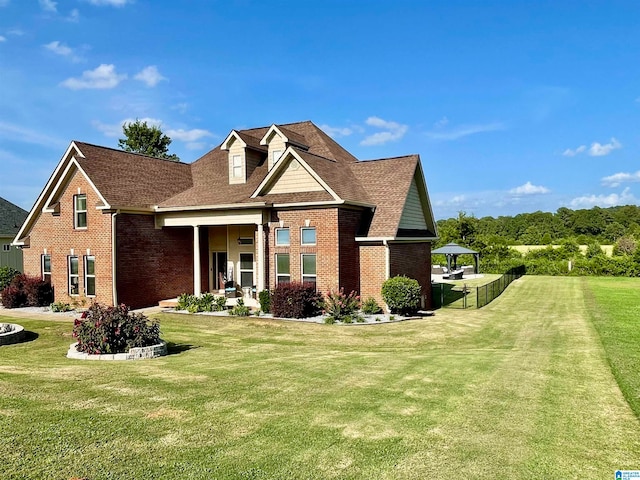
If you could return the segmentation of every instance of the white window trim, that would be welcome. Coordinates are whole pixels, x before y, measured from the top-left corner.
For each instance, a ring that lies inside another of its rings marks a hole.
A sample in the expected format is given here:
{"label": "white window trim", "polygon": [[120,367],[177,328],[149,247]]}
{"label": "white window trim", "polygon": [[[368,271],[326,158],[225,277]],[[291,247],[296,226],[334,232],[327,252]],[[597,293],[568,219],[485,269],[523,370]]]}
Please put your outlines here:
{"label": "white window trim", "polygon": [[[50,284],[51,282],[51,255],[49,254],[42,254],[41,257],[41,263],[42,281],[46,281],[48,275],[49,281]],[[49,257],[49,271],[45,271],[45,257]]]}
{"label": "white window trim", "polygon": [[[302,227],[300,231],[300,239],[301,245],[308,246],[313,246],[317,245],[317,231],[316,227]],[[312,243],[304,243],[303,236],[304,238],[303,232],[306,230],[313,230],[315,233],[315,237],[316,241]]]}
{"label": "white window trim", "polygon": [[[251,252],[240,252],[239,256],[238,267],[238,282],[241,286],[241,288],[247,288],[247,286],[242,286],[242,273],[252,273],[252,282],[251,287],[255,286],[255,255]],[[242,269],[242,262],[241,255],[252,255],[252,265],[251,269]]]}
{"label": "white window trim", "polygon": [[[289,227],[280,227],[275,229],[275,245],[278,246],[290,246],[290,237],[291,233]],[[286,243],[279,243],[278,240],[278,232],[280,231],[288,231],[289,233],[289,241]]]}
{"label": "white window trim", "polygon": [[283,150],[274,150],[272,153],[272,165],[275,165],[279,160],[282,156],[283,152],[284,154]]}
{"label": "white window trim", "polygon": [[240,155],[233,155],[232,160],[232,178],[242,178],[242,156]]}
{"label": "white window trim", "polygon": [[[87,198],[86,194],[77,194],[73,196],[73,213],[74,229],[79,230],[87,230],[88,221]],[[77,207],[77,200],[81,197],[85,197],[85,209],[80,211]],[[85,213],[85,227],[78,226],[78,213]]]}
{"label": "white window trim", "polygon": [[[317,256],[314,252],[314,254],[301,254],[300,260],[301,278],[302,282],[305,282],[305,277],[314,277],[314,281],[317,285]],[[316,261],[316,273],[314,274],[305,274],[304,271],[304,257],[307,256],[311,256],[315,257]]]}
{"label": "white window trim", "polygon": [[[97,293],[89,294],[87,291],[87,284],[88,286],[87,278],[94,278],[94,290],[96,287],[95,262],[95,255],[85,255],[83,260],[84,274],[84,281],[85,295],[88,297],[95,297]],[[87,265],[89,259],[93,259],[94,274],[88,274],[88,270]]]}
{"label": "white window trim", "polygon": [[[291,259],[291,255],[288,253],[282,253],[278,254],[279,253],[275,254],[275,262],[276,280],[276,284],[279,284],[279,277],[286,277],[288,278],[287,282],[291,282],[291,262],[290,264]],[[285,255],[289,256],[289,272],[285,274],[286,273],[280,273],[278,270],[278,256],[282,256],[280,255]]]}
{"label": "white window trim", "polygon": [[[72,258],[74,258],[79,261],[79,259],[77,255],[70,255],[67,257],[68,263],[68,292],[69,296],[79,296],[80,289],[79,280],[79,273],[73,274],[71,272],[71,263]],[[71,287],[72,283],[71,282],[72,278],[77,278],[78,280],[78,293],[71,293]],[[78,264],[78,271],[79,269],[79,263]]]}

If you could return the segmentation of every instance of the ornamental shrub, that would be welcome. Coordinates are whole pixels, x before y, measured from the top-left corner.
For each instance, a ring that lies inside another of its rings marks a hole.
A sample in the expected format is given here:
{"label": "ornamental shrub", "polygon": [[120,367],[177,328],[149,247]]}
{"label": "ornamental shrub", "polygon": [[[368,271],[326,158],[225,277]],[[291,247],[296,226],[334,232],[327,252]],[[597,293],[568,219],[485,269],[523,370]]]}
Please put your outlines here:
{"label": "ornamental shrub", "polygon": [[259,299],[261,311],[265,313],[270,313],[271,307],[271,292],[268,290],[263,290],[259,292]]}
{"label": "ornamental shrub", "polygon": [[53,288],[49,283],[42,280],[38,277],[20,274],[13,277],[9,286],[2,290],[3,305],[7,308],[17,308],[27,306],[48,306],[53,300]]}
{"label": "ornamental shrub", "polygon": [[364,314],[369,315],[373,315],[377,314],[382,313],[382,309],[377,302],[373,297],[368,297],[362,304],[361,309]]}
{"label": "ornamental shrub", "polygon": [[244,305],[244,301],[242,298],[238,298],[236,302],[236,305],[229,311],[230,315],[235,316],[249,316],[250,314],[250,309],[248,306]]}
{"label": "ornamental shrub", "polygon": [[275,317],[290,318],[305,318],[318,315],[321,311],[322,297],[320,293],[316,291],[316,287],[315,283],[309,282],[302,283],[296,282],[288,282],[277,285],[272,294],[271,301],[271,311]]}
{"label": "ornamental shrub", "polygon": [[351,318],[358,310],[360,307],[360,298],[354,290],[348,295],[344,294],[344,289],[341,288],[338,292],[331,290],[325,295],[323,303],[323,309],[326,314],[332,317],[337,321],[346,322],[346,318]]}
{"label": "ornamental shrub", "polygon": [[73,335],[78,341],[76,349],[80,352],[92,354],[108,354],[128,352],[130,348],[154,345],[160,343],[160,328],[158,320],[149,320],[145,315],[131,313],[126,305],[120,305],[116,307],[109,307],[94,303],[82,315],[80,319],[74,320]]}
{"label": "ornamental shrub", "polygon": [[409,278],[405,276],[398,276],[387,279],[383,284],[382,289],[382,296],[392,313],[408,314],[413,313],[417,310],[420,303],[421,293],[421,288],[417,280]]}
{"label": "ornamental shrub", "polygon": [[9,286],[13,278],[21,273],[17,270],[9,266],[0,267],[0,290],[2,290]]}

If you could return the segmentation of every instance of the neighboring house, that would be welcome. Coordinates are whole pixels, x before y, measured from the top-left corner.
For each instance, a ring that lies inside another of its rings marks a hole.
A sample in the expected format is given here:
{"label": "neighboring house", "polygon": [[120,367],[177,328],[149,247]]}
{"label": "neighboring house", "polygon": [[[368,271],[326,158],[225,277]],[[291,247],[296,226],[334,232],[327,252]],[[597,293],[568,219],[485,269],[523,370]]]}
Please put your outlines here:
{"label": "neighboring house", "polygon": [[25,210],[0,197],[0,267],[10,267],[22,272],[23,270],[23,254],[22,250],[11,244],[28,214]]}
{"label": "neighboring house", "polygon": [[419,155],[360,162],[310,121],[230,132],[222,144],[189,165],[74,141],[69,146],[14,240],[24,247],[25,272],[52,279],[57,301],[81,301],[85,298],[109,304],[123,303],[133,307],[149,306],[182,293],[222,292],[231,285],[249,295],[287,281],[313,281],[322,292],[339,287],[381,300],[381,285],[386,278],[401,274],[417,279],[422,286],[425,305],[430,305],[431,245],[437,234]]}

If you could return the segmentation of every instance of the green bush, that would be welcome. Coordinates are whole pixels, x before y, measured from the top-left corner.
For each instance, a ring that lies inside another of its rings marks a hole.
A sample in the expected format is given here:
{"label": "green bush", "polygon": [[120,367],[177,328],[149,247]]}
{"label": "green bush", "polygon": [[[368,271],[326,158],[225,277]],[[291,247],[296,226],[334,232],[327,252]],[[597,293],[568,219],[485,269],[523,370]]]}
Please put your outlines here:
{"label": "green bush", "polygon": [[69,303],[66,303],[61,301],[59,302],[55,302],[50,304],[51,311],[54,312],[65,312],[72,311],[73,309]]}
{"label": "green bush", "polygon": [[259,292],[259,299],[261,311],[265,313],[270,313],[271,309],[271,292],[268,290],[263,290]]}
{"label": "green bush", "polygon": [[229,311],[230,315],[237,316],[249,316],[250,314],[250,309],[248,306],[244,305],[244,301],[242,298],[238,298],[236,302],[236,305]]}
{"label": "green bush", "polygon": [[369,315],[373,315],[377,314],[382,313],[382,309],[377,302],[373,297],[368,297],[362,304],[361,309],[364,314]]}
{"label": "green bush", "polygon": [[4,289],[9,286],[14,277],[15,277],[21,273],[17,270],[9,266],[0,267],[0,291]]}
{"label": "green bush", "polygon": [[397,276],[384,281],[382,288],[382,296],[392,313],[410,314],[416,312],[419,306],[421,295],[421,288],[417,280],[409,278],[405,276]]}
{"label": "green bush", "polygon": [[149,320],[144,314],[131,314],[127,306],[123,305],[115,307],[109,307],[94,303],[82,314],[81,318],[74,321],[73,336],[79,341],[76,349],[80,352],[92,354],[107,354],[128,352],[130,348],[150,346],[160,343],[160,330],[159,323],[155,320]]}
{"label": "green bush", "polygon": [[178,298],[178,303],[175,308],[177,310],[185,310],[191,313],[221,311],[225,309],[226,305],[226,298],[222,296],[217,296],[207,292],[199,296],[183,293]]}

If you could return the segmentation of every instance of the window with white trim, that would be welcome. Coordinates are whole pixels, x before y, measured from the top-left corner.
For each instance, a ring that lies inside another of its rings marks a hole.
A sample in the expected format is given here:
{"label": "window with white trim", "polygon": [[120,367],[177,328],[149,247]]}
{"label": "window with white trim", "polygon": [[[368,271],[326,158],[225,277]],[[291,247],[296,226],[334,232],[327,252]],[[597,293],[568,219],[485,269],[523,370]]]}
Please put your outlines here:
{"label": "window with white trim", "polygon": [[79,294],[79,273],[78,256],[73,255],[68,257],[68,294],[74,296]]}
{"label": "window with white trim", "polygon": [[240,253],[240,283],[241,287],[252,287],[254,283],[253,280],[253,253]]}
{"label": "window with white trim", "polygon": [[316,254],[302,254],[301,257],[302,279],[303,282],[311,282],[316,283]]}
{"label": "window with white trim", "polygon": [[87,228],[87,201],[86,194],[79,194],[74,196],[74,229],[83,229]]}
{"label": "window with white trim", "polygon": [[283,153],[283,151],[281,150],[274,150],[272,153],[272,164],[275,165],[275,163],[279,160]]}
{"label": "window with white trim", "polygon": [[301,245],[316,245],[316,227],[307,227],[301,229]]}
{"label": "window with white trim", "polygon": [[9,244],[3,244],[3,251],[7,252],[11,250],[11,245]]}
{"label": "window with white trim", "polygon": [[276,284],[290,282],[290,254],[275,254],[276,264]]}
{"label": "window with white trim", "polygon": [[51,283],[51,254],[43,254],[41,257],[41,264],[42,280],[48,283]]}
{"label": "window with white trim", "polygon": [[234,155],[232,159],[232,174],[233,178],[241,178],[242,176],[242,159],[241,155]]}
{"label": "window with white trim", "polygon": [[279,246],[289,246],[290,244],[290,231],[288,227],[284,228],[276,228],[276,233],[275,231],[276,239],[276,245]]}
{"label": "window with white trim", "polygon": [[95,296],[96,294],[95,262],[95,256],[84,256],[84,276],[85,296]]}

